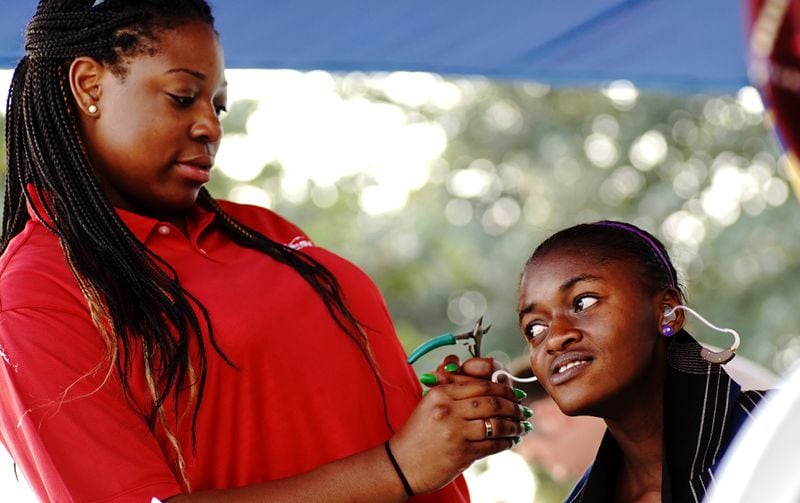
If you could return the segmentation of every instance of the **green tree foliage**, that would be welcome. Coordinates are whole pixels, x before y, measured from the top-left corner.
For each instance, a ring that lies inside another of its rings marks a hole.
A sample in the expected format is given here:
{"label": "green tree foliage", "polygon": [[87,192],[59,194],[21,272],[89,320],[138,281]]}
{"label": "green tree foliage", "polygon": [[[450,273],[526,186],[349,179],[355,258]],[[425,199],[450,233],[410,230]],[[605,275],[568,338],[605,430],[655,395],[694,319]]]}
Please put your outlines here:
{"label": "green tree foliage", "polygon": [[[428,182],[411,193],[403,209],[378,215],[365,212],[359,196],[376,181],[364,172],[340,177],[333,186],[307,182],[307,191],[323,190],[329,197],[318,208],[314,198],[284,198],[282,184],[287,174],[281,158],[271,159],[256,178],[242,183],[217,172],[210,188],[218,197],[235,198],[238,187],[254,187],[268,195],[271,208],[300,225],[319,244],[348,257],[368,272],[383,292],[406,350],[439,333],[468,329],[481,314],[493,326],[484,342],[484,352],[509,359],[527,351],[516,324],[516,291],[520,268],[534,247],[551,232],[578,222],[610,217],[637,223],[664,239],[679,266],[692,305],[716,324],[733,327],[743,335],[741,353],[780,373],[800,357],[800,313],[794,305],[800,291],[800,235],[794,227],[799,207],[786,182],[785,161],[759,111],[750,111],[734,96],[635,94],[625,90],[552,89],[538,84],[491,83],[481,79],[447,81],[435,78],[457,90],[458,99],[444,107],[429,100],[410,104],[385,90],[386,76],[331,76],[339,98],[400,108],[407,124],[434,124],[446,133],[446,149],[430,164]],[[227,133],[246,134],[248,117],[260,106],[254,99],[235,102],[224,121]],[[725,346],[726,338],[692,323],[691,327],[703,342]],[[448,351],[444,349],[419,362],[420,368],[430,368]],[[309,136],[307,149],[315,149],[319,138]]]}
{"label": "green tree foliage", "polygon": [[[716,324],[736,328],[743,337],[741,353],[779,372],[800,357],[800,317],[791,300],[798,295],[800,236],[787,224],[799,210],[783,174],[783,157],[760,113],[748,112],[735,97],[640,94],[632,100],[611,99],[612,93],[581,89],[548,89],[545,85],[455,81],[463,96],[458,105],[447,109],[401,103],[408,122],[435,122],[448,133],[448,146],[440,158],[432,163],[430,181],[413,193],[403,210],[372,217],[361,210],[358,201],[360,189],[371,182],[358,175],[339,179],[336,203],[321,210],[308,202],[296,204],[282,200],[278,186],[283,173],[279,160],[251,183],[270,193],[274,209],[301,225],[317,243],[347,256],[366,270],[383,290],[406,350],[441,332],[468,329],[481,313],[493,327],[484,342],[484,350],[508,359],[527,351],[516,325],[516,289],[521,266],[537,243],[553,231],[579,222],[611,217],[637,223],[664,239],[680,267],[691,304]],[[455,182],[464,171],[483,179],[483,188],[472,195],[460,195]],[[690,327],[702,341],[724,347],[727,338],[692,323]],[[364,97],[363,86],[353,86],[350,76],[336,79],[342,99],[352,98],[353,87]],[[374,103],[394,103],[380,86],[371,86],[365,96]],[[418,365],[428,369],[448,350],[443,349]],[[214,184],[218,194],[225,195],[229,181],[220,176]]]}

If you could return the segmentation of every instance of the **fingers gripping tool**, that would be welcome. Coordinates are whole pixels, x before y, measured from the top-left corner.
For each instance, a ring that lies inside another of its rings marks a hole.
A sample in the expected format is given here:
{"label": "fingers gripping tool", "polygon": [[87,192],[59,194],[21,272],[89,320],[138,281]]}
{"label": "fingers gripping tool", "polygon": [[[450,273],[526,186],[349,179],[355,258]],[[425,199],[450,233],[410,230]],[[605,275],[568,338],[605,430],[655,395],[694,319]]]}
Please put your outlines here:
{"label": "fingers gripping tool", "polygon": [[476,323],[472,330],[458,334],[446,333],[435,337],[422,344],[413,351],[409,356],[407,361],[410,365],[427,353],[437,348],[450,345],[454,345],[462,341],[467,347],[470,354],[474,357],[479,357],[482,338],[490,330],[491,326],[482,327],[483,317],[482,315]]}

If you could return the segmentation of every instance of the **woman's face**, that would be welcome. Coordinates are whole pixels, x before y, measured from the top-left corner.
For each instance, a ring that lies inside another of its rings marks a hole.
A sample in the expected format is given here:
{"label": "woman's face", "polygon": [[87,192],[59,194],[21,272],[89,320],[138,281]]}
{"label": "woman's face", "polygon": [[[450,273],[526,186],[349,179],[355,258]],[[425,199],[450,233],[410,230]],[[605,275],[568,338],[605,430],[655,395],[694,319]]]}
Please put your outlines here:
{"label": "woman's face", "polygon": [[156,50],[154,55],[145,54],[129,59],[124,77],[117,76],[107,69],[102,72],[97,89],[97,115],[84,120],[83,125],[89,155],[100,184],[114,206],[138,213],[170,221],[180,221],[184,212],[194,204],[201,186],[210,180],[210,172],[222,134],[219,114],[225,107],[227,97],[222,48],[212,27],[200,22],[192,22],[169,30],[157,32]]}
{"label": "woman's face", "polygon": [[666,358],[665,354],[666,344],[658,329],[661,297],[647,293],[637,278],[638,268],[622,261],[599,261],[582,253],[554,250],[528,266],[522,276],[519,300],[520,326],[529,343],[532,370],[546,390],[567,415],[593,415],[607,419],[623,413],[632,405],[654,396],[661,397]]}

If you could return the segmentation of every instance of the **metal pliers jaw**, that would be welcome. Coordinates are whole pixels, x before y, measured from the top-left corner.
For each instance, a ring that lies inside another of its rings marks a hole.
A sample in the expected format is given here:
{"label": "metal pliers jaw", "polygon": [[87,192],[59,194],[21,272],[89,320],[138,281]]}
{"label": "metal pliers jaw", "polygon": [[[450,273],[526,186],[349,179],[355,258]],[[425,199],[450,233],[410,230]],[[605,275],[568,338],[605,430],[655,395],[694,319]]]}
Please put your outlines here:
{"label": "metal pliers jaw", "polygon": [[474,357],[480,357],[480,348],[483,335],[488,332],[492,325],[482,327],[483,316],[481,316],[476,323],[473,329],[467,332],[458,334],[446,333],[433,338],[416,348],[409,356],[407,361],[410,365],[421,357],[436,348],[450,345],[454,345],[461,341],[466,345],[470,354]]}

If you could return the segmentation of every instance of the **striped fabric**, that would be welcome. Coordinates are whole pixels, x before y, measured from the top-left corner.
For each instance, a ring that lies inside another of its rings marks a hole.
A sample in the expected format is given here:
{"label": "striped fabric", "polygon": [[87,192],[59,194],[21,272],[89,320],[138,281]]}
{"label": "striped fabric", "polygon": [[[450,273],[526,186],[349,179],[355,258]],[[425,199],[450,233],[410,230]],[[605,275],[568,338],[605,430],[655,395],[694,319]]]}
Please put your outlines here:
{"label": "striped fabric", "polygon": [[[700,355],[701,346],[684,330],[675,336],[670,345],[664,399],[664,441],[662,477],[662,502],[669,503],[700,502],[714,481],[714,471],[735,434],[764,395],[763,391],[741,391],[740,386],[727,375],[722,366],[706,362]],[[614,438],[606,431],[594,462],[565,501],[569,503],[596,503],[613,501],[615,483],[622,460],[622,454]]]}

